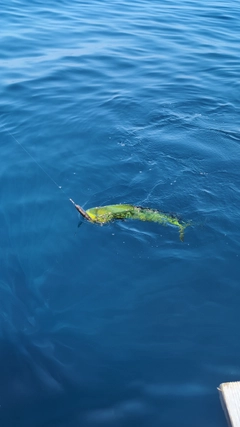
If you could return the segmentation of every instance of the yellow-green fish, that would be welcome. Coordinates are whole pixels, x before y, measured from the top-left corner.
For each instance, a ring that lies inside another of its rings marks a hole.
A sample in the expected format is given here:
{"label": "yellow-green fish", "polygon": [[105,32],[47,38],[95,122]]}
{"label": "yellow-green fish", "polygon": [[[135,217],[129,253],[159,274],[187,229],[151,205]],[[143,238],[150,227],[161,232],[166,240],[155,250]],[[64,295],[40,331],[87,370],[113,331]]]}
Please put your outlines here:
{"label": "yellow-green fish", "polygon": [[180,240],[183,241],[184,239],[184,231],[186,227],[190,225],[190,223],[186,223],[182,221],[175,216],[161,212],[161,211],[144,207],[136,206],[129,204],[121,204],[111,205],[99,207],[90,208],[85,211],[82,207],[78,205],[71,199],[70,200],[81,215],[89,221],[93,223],[103,224],[108,223],[114,220],[134,219],[143,221],[147,221],[156,222],[165,225],[169,224],[178,227],[179,231]]}

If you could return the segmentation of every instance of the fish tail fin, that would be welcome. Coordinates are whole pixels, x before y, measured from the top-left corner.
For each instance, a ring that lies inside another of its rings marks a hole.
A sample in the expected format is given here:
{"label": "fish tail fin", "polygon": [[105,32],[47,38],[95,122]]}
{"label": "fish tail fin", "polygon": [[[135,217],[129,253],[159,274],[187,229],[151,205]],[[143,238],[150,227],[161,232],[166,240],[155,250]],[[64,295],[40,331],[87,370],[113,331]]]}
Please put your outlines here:
{"label": "fish tail fin", "polygon": [[187,223],[183,225],[181,224],[179,227],[179,233],[180,241],[183,242],[184,240],[184,235],[185,229],[189,226],[191,226],[191,223]]}
{"label": "fish tail fin", "polygon": [[184,226],[180,226],[179,233],[180,241],[183,242],[184,240],[184,233],[185,227]]}

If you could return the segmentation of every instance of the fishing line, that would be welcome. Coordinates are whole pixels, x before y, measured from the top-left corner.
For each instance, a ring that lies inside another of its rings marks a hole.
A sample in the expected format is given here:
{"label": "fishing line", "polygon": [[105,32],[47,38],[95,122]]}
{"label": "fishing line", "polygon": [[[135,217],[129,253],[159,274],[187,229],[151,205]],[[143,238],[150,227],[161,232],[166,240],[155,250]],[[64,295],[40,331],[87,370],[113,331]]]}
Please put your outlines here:
{"label": "fishing line", "polygon": [[14,135],[7,130],[6,131],[13,139],[25,152],[37,165],[48,178],[56,185],[58,189],[60,189],[71,202],[74,203],[72,199],[70,198],[69,197],[63,189],[62,186],[58,185],[58,184],[49,174],[38,162],[31,154],[23,145],[20,141],[18,141]]}

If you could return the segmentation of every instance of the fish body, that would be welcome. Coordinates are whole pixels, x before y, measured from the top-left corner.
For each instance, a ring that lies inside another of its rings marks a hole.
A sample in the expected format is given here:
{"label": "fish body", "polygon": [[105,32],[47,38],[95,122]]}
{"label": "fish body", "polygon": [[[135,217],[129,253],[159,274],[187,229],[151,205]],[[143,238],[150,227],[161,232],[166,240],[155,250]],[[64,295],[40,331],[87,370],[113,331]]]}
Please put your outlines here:
{"label": "fish body", "polygon": [[113,220],[122,219],[132,218],[133,220],[134,210],[137,208],[132,205],[128,204],[116,204],[118,205],[113,205],[98,207],[91,208],[86,211],[86,212],[90,217],[93,222],[98,222],[96,223],[104,224],[113,221]]}
{"label": "fish body", "polygon": [[164,213],[158,210],[148,208],[144,207],[136,206],[129,204],[116,204],[118,205],[113,205],[98,207],[91,208],[86,211],[86,213],[90,219],[91,222],[102,224],[108,223],[114,220],[120,220],[129,219],[153,222],[159,223],[163,225],[167,225],[169,224],[178,227],[179,231],[180,240],[183,241],[184,239],[184,231],[186,227],[191,224],[182,222],[175,216]]}
{"label": "fish body", "polygon": [[186,223],[182,221],[176,216],[164,213],[158,210],[144,207],[136,206],[129,204],[120,204],[97,207],[91,208],[85,211],[82,207],[78,205],[71,199],[70,200],[78,211],[84,218],[93,223],[101,224],[105,224],[115,220],[133,219],[137,220],[153,222],[159,223],[163,225],[167,225],[169,224],[175,226],[179,229],[179,235],[182,242],[184,239],[184,231],[187,226],[191,225],[191,223]]}

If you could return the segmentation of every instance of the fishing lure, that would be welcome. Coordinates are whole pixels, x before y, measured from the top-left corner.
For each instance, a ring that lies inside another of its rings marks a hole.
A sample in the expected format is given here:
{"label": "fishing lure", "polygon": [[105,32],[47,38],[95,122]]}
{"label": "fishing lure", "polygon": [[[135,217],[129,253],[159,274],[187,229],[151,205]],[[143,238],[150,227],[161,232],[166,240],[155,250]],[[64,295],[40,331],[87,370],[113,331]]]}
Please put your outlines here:
{"label": "fishing lure", "polygon": [[144,207],[136,206],[129,204],[120,204],[97,207],[91,208],[85,211],[82,207],[78,205],[71,199],[70,200],[74,205],[77,210],[84,218],[93,223],[103,224],[108,223],[114,220],[134,219],[137,220],[154,222],[159,223],[163,225],[167,225],[169,224],[178,227],[180,240],[183,241],[184,239],[184,230],[191,224],[183,222],[175,216],[164,213],[158,210],[148,208]]}

